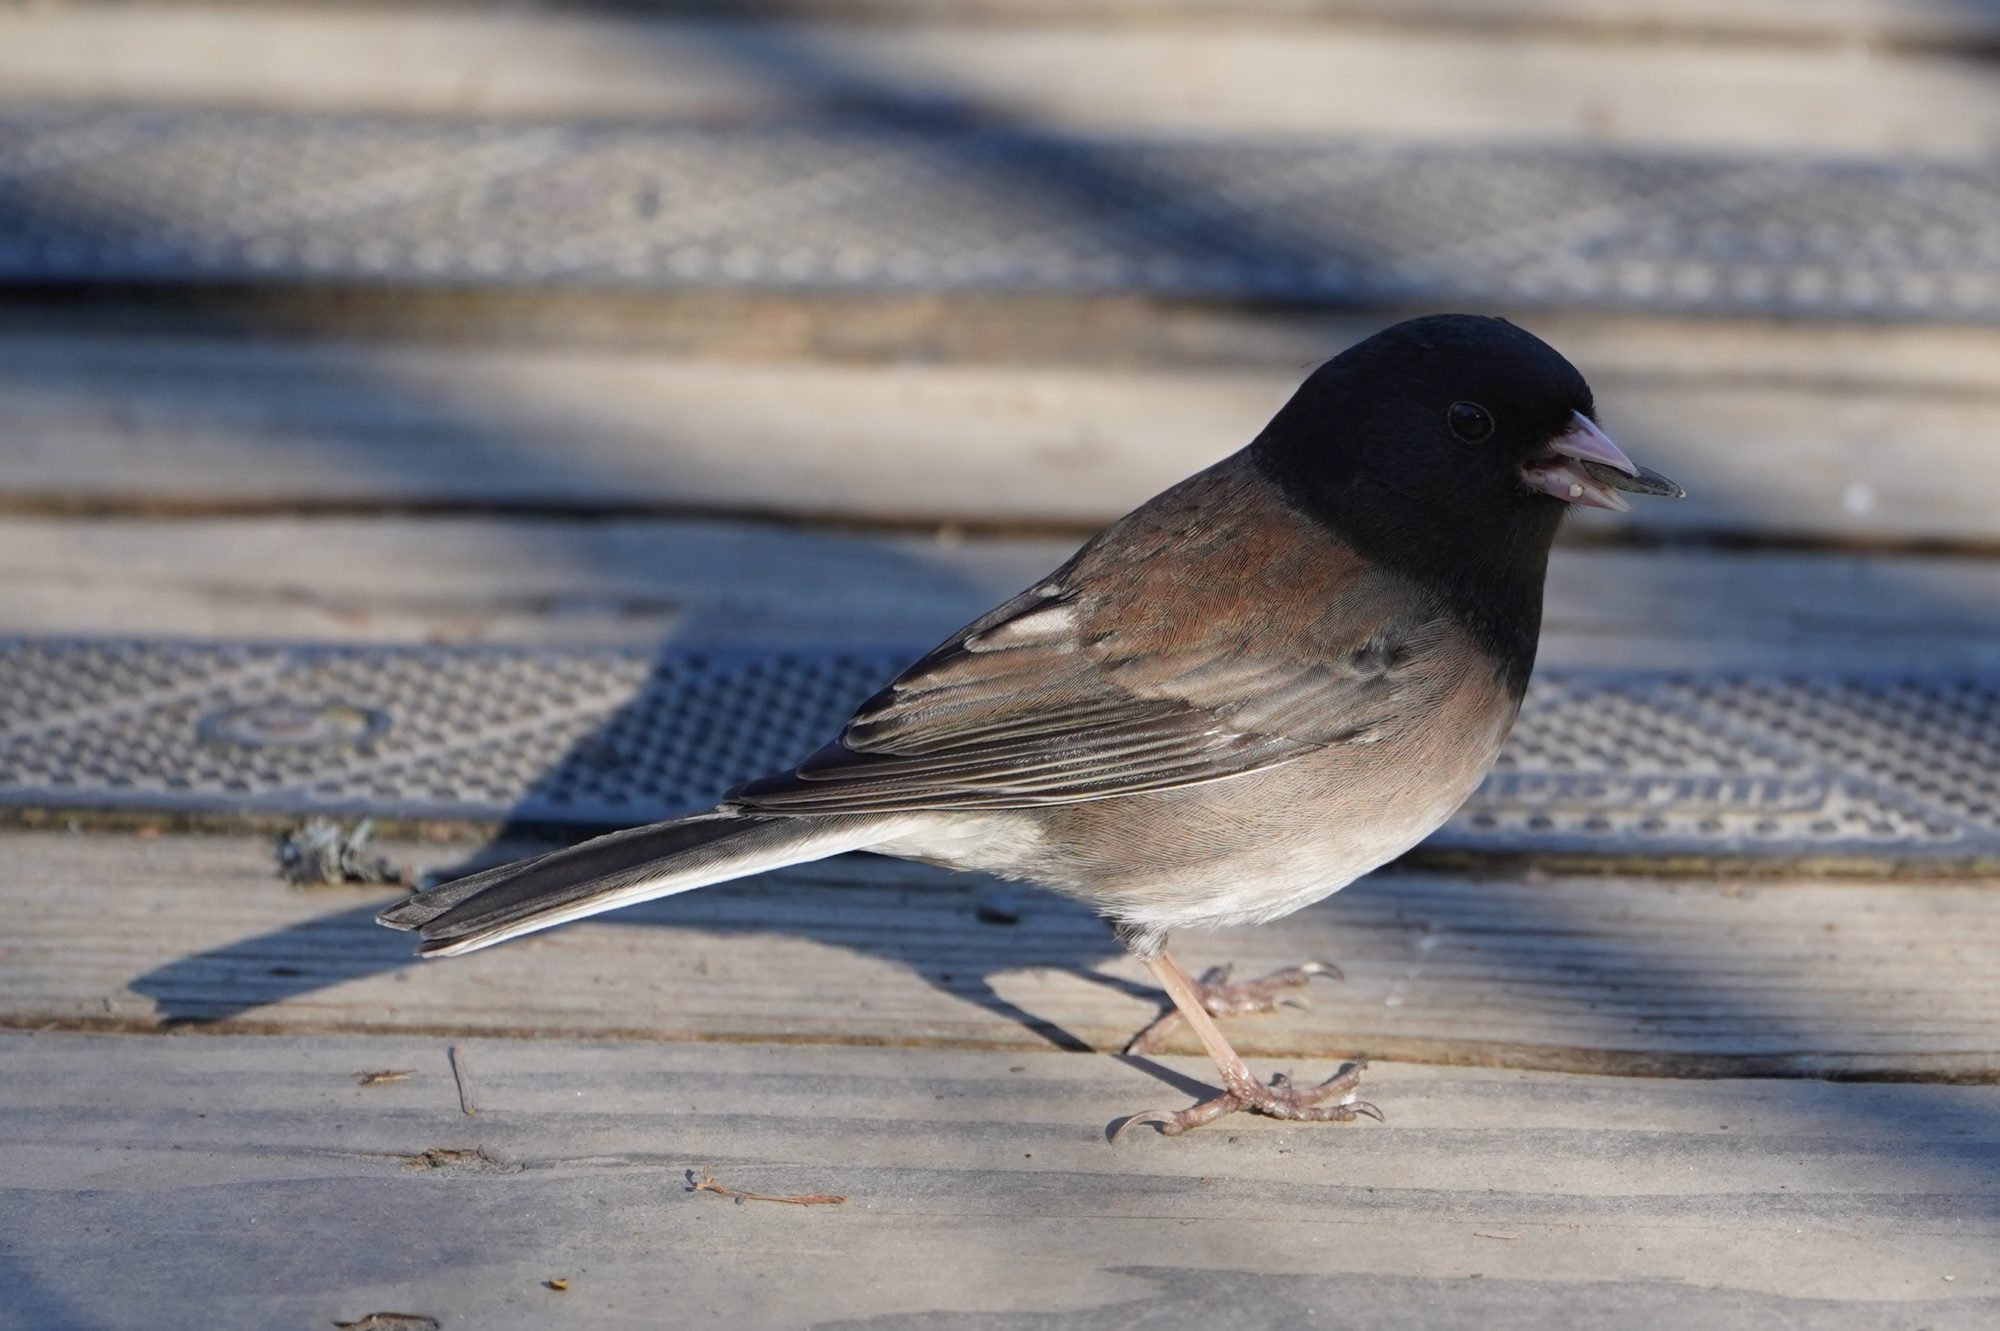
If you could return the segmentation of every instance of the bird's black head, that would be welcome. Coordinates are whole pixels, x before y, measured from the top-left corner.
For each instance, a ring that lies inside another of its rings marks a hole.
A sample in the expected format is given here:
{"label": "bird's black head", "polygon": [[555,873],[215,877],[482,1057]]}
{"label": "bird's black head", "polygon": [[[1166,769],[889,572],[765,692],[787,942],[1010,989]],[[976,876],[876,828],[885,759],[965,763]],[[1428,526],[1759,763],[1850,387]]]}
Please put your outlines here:
{"label": "bird's black head", "polygon": [[1317,369],[1253,444],[1252,454],[1291,499],[1365,557],[1429,585],[1498,651],[1531,665],[1548,554],[1561,519],[1572,505],[1625,509],[1620,490],[1677,495],[1671,483],[1634,465],[1596,428],[1594,396],[1582,376],[1562,355],[1536,337],[1502,319],[1454,314],[1411,319],[1368,338]]}

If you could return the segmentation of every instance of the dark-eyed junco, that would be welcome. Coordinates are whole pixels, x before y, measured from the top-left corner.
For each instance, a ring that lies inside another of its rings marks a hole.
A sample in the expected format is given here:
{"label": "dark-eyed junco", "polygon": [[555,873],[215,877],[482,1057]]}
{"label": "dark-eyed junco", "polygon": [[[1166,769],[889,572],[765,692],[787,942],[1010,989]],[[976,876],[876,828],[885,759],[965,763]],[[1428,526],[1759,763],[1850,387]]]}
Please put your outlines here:
{"label": "dark-eyed junco", "polygon": [[838,738],[795,768],[741,785],[714,810],[608,836],[422,892],[382,912],[382,924],[419,931],[424,955],[453,955],[620,906],[856,849],[1035,882],[1094,905],[1162,985],[1221,1071],[1224,1093],[1190,1109],[1135,1115],[1173,1134],[1244,1107],[1289,1119],[1353,1119],[1357,1065],[1312,1088],[1260,1084],[1224,1038],[1211,1014],[1259,1004],[1257,987],[1203,987],[1163,950],[1172,930],[1270,921],[1320,899],[1410,848],[1448,819],[1486,773],[1516,717],[1536,654],[1546,565],[1560,519],[1572,505],[1625,509],[1621,491],[1677,496],[1679,488],[1630,462],[1596,426],[1591,389],[1562,355],[1508,321],[1447,314],[1397,324],[1319,367],[1251,444],[1116,521],[1054,573],[958,632],[859,708]]}

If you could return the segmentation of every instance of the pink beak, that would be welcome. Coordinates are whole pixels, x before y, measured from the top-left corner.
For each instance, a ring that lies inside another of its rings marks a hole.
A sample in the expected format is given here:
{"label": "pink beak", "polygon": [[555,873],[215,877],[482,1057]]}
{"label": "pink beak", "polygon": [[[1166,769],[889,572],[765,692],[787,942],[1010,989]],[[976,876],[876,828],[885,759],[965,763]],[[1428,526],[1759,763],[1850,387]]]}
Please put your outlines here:
{"label": "pink beak", "polygon": [[1548,442],[1548,452],[1533,459],[1521,468],[1522,479],[1530,488],[1582,507],[1593,507],[1619,512],[1629,511],[1630,505],[1620,490],[1666,497],[1681,497],[1685,491],[1664,477],[1634,464],[1595,423],[1578,411],[1573,413],[1570,427]]}

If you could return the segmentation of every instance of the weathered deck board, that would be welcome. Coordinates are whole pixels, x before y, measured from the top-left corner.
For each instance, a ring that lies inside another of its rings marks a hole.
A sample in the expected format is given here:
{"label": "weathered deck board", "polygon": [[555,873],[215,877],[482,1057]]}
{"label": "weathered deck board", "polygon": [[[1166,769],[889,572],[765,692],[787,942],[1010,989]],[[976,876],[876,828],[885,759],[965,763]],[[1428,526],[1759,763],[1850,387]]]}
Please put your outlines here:
{"label": "weathered deck board", "polygon": [[[1298,383],[1300,368],[1276,363],[1270,370],[786,364],[599,349],[425,347],[26,337],[0,339],[0,425],[11,443],[0,473],[0,502],[13,506],[446,505],[606,506],[916,521],[1097,525],[1250,440]],[[1686,484],[1686,501],[1637,505],[1629,516],[1592,515],[1588,530],[1991,542],[2000,539],[2000,510],[1987,499],[1995,464],[1982,440],[2000,393],[1987,369],[1898,376],[1889,356],[1870,383],[1847,371],[1803,379],[1780,351],[1760,379],[1692,357],[1672,373],[1625,364],[1648,342],[1641,337],[1598,374],[1578,345],[1614,433],[1628,451]]]}
{"label": "weathered deck board", "polygon": [[1281,23],[999,26],[928,21],[897,23],[659,21],[418,7],[387,9],[81,5],[0,11],[0,84],[16,97],[222,102],[296,107],[710,118],[794,115],[838,103],[953,104],[1032,123],[1098,128],[1377,133],[1438,137],[1877,151],[1985,152],[2000,125],[2000,93],[1977,65],[1921,51],[1888,49],[1856,61],[1846,48],[1853,31],[1802,43],[1604,42],[1597,33]]}
{"label": "weathered deck board", "polygon": [[[1419,30],[1458,26],[1484,31],[1498,29],[1542,34],[1570,31],[1597,37],[1740,39],[1822,46],[1848,43],[1891,46],[1990,42],[2000,35],[2000,17],[1990,5],[1954,0],[1235,0],[1226,18],[1254,22],[1373,20]],[[594,0],[588,11],[603,14],[706,17],[725,11],[734,17],[1004,24],[1173,22],[1195,16],[1213,22],[1217,11],[1203,0],[731,0]],[[524,0],[513,12],[561,13],[581,7],[564,0]],[[347,0],[345,9],[404,8],[404,0]],[[208,0],[209,5],[269,6],[268,0]],[[187,0],[147,0],[182,7]]]}
{"label": "weathered deck board", "polygon": [[[7,836],[0,909],[15,925],[0,951],[0,1024],[152,1031],[177,1024],[252,1031],[408,1031],[1027,1049],[1116,1048],[1158,1010],[1158,995],[1090,912],[1052,897],[1020,892],[1016,925],[979,920],[980,880],[856,857],[659,902],[457,960],[416,963],[407,940],[371,923],[383,889],[291,890],[277,880],[269,847],[246,839],[14,833]],[[1231,1023],[1246,1055],[1322,1059],[1352,1055],[1577,1071],[2000,1079],[2000,987],[1981,962],[2000,941],[2000,894],[1978,884],[1726,883],[1567,878],[1528,882],[1409,873],[1378,876],[1276,926],[1184,938],[1177,946],[1190,966],[1233,959],[1250,975],[1313,957],[1338,961],[1347,980],[1313,986],[1313,1008]],[[452,847],[429,847],[425,863],[454,863]]]}
{"label": "weathered deck board", "polygon": [[[0,1119],[1,1327],[317,1327],[389,1309],[482,1328],[687,1324],[1041,1327],[1220,1324],[1256,1328],[1326,1324],[1391,1329],[1610,1324],[1723,1331],[1784,1325],[1842,1328],[1987,1328],[2000,1314],[2000,1089],[1977,1087],[1626,1081],[1379,1065],[1371,1076],[1389,1123],[1297,1128],[1250,1121],[1181,1138],[1104,1142],[1106,1123],[1183,1090],[1196,1062],[1130,1063],[1078,1055],[473,1041],[459,1046],[479,1113],[462,1115],[443,1040],[406,1038],[153,1038],[0,1036]],[[738,1203],[686,1189],[688,1170],[745,1190],[846,1195],[838,1207]],[[356,1072],[410,1069],[408,1080],[361,1087]]]}
{"label": "weathered deck board", "polygon": [[[611,347],[667,360],[814,361],[830,365],[1015,365],[1122,370],[1148,367],[1278,374],[1286,367],[1304,368],[1380,329],[1393,314],[1380,310],[1233,304],[1127,291],[1010,291],[677,289],[264,287],[176,290],[170,304],[114,291],[17,289],[0,312],[0,331],[10,362],[55,375],[83,360],[106,381],[144,369],[146,339],[165,333],[182,343],[182,354],[151,353],[184,375],[218,342],[259,338],[263,351],[245,361],[246,376],[306,333],[324,344],[327,365],[340,365],[353,343],[386,342],[399,346],[589,349]],[[1570,352],[1593,378],[1784,385],[1810,384],[1904,392],[2000,392],[2000,330],[1975,324],[1790,319],[1750,315],[1657,314],[1549,308],[1522,315],[1538,333]]]}
{"label": "weathered deck board", "polygon": [[[0,518],[0,626],[18,632],[372,641],[681,642],[832,646],[928,645],[1061,563],[1074,539],[956,539],[815,531],[716,522],[277,517],[175,521]],[[1562,549],[1552,564],[1541,654],[1543,665],[1660,668],[1981,670],[2000,667],[2000,563],[1975,559],[1735,552]]]}

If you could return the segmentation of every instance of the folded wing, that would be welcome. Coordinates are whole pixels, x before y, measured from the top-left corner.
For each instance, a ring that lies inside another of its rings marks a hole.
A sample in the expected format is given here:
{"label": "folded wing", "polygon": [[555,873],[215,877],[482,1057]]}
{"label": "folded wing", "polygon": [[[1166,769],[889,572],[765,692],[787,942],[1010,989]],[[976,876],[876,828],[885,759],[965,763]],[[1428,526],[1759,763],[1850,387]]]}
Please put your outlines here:
{"label": "folded wing", "polygon": [[[1368,744],[1438,705],[1467,667],[1463,636],[1406,584],[1379,574],[1320,531],[1245,539],[1241,527],[1211,519],[1174,526],[1171,513],[1141,513],[1149,520],[1112,529],[1046,582],[1004,604],[930,653],[858,710],[839,737],[791,772],[751,782],[730,795],[733,804],[759,812],[807,814],[1027,807],[1101,799],[1228,779],[1333,746]],[[1272,592],[1306,612],[1271,615]]]}

